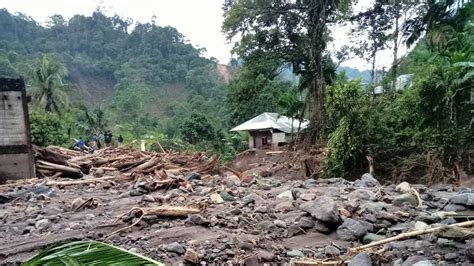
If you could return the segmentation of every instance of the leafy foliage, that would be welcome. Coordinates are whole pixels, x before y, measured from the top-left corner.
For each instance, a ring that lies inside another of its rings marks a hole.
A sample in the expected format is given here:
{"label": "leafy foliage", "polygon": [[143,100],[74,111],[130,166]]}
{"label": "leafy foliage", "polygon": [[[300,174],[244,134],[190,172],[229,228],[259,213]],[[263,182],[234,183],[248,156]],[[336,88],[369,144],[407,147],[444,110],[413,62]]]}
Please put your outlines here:
{"label": "leafy foliage", "polygon": [[51,113],[37,112],[30,112],[30,132],[33,144],[41,146],[54,145],[60,145],[64,144],[68,137],[65,135],[66,131],[63,127],[61,119],[56,115]]}
{"label": "leafy foliage", "polygon": [[26,266],[41,265],[138,265],[164,265],[164,264],[146,257],[109,244],[95,241],[77,241],[58,245],[49,248],[43,251],[22,265]]}

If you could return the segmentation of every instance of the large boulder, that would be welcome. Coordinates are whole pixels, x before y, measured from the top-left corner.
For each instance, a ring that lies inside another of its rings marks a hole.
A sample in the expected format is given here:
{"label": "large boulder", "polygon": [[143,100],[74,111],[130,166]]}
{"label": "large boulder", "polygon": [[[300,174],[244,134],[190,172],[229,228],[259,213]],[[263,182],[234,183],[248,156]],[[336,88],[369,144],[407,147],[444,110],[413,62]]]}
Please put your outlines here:
{"label": "large boulder", "polygon": [[365,235],[367,234],[368,230],[367,226],[363,223],[359,221],[349,218],[347,218],[342,225],[339,226],[337,230],[337,235],[339,239],[347,241],[353,241],[357,240],[361,238]]}
{"label": "large boulder", "polygon": [[362,175],[361,179],[356,180],[354,183],[356,186],[360,187],[364,187],[366,188],[371,187],[375,187],[380,186],[380,184],[378,180],[374,178],[372,174],[367,173],[363,175]]}
{"label": "large boulder", "polygon": [[324,222],[333,223],[338,223],[340,218],[336,203],[328,196],[322,196],[312,201],[306,202],[300,205],[300,209],[307,212],[312,216],[317,219]]}
{"label": "large boulder", "polygon": [[474,207],[474,193],[463,193],[454,196],[449,199],[450,202],[456,204],[472,207]]}
{"label": "large boulder", "polygon": [[353,257],[348,265],[349,266],[372,266],[372,262],[370,257],[368,253],[364,252],[362,252]]}

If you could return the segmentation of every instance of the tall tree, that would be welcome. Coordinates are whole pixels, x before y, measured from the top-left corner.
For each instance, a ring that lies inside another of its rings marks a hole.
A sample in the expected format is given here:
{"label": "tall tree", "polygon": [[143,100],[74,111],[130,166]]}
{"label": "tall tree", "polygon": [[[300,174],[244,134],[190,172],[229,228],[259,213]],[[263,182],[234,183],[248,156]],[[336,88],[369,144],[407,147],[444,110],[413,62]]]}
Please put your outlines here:
{"label": "tall tree", "polygon": [[58,113],[60,112],[59,103],[67,103],[67,97],[63,90],[64,86],[62,81],[67,74],[67,68],[56,58],[52,55],[48,54],[42,56],[42,58],[37,60],[29,70],[31,92],[33,99],[41,105],[44,105],[45,111],[50,112],[54,111]]}
{"label": "tall tree", "polygon": [[357,22],[357,27],[352,31],[352,35],[355,36],[359,46],[355,50],[357,54],[366,60],[371,63],[371,85],[375,88],[376,60],[377,51],[378,52],[386,48],[389,40],[389,30],[391,29],[390,16],[386,9],[380,1],[376,1],[374,5],[368,9],[352,17],[352,21]]}
{"label": "tall tree", "polygon": [[347,0],[301,0],[293,1],[271,0],[229,0],[224,3],[225,19],[223,25],[223,30],[230,39],[240,34],[241,40],[237,42],[234,51],[247,61],[257,60],[261,58],[272,58],[282,64],[291,63],[294,74],[301,75],[301,85],[308,88],[307,100],[309,109],[311,126],[309,141],[323,140],[325,124],[324,99],[326,84],[324,74],[324,53],[328,39],[328,24],[336,22],[340,16],[348,11],[351,1]]}

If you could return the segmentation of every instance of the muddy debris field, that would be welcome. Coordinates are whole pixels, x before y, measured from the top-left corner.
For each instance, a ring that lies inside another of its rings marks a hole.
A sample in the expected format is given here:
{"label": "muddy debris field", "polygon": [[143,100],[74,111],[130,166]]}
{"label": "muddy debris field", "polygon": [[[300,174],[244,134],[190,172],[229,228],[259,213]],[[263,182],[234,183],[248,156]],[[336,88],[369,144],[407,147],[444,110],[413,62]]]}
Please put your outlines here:
{"label": "muddy debris field", "polygon": [[220,165],[217,159],[201,153],[188,154],[140,152],[126,148],[103,149],[91,155],[56,147],[35,148],[38,178],[11,182],[0,186],[0,264],[5,265],[20,264],[50,245],[76,240],[92,239],[107,242],[150,257],[166,264],[214,264],[253,265],[284,263],[305,265],[474,265],[474,190],[445,184],[428,186],[406,183],[381,185],[375,176],[368,174],[353,182],[338,178],[326,179],[288,180],[271,171],[276,163],[256,165],[259,170],[251,174]]}

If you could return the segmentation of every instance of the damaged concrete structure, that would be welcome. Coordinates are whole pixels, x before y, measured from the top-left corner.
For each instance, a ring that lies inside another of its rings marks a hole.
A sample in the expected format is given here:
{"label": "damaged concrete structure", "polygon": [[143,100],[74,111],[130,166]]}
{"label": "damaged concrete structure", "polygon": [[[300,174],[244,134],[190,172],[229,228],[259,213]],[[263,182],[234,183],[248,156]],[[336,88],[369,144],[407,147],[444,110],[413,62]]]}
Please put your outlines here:
{"label": "damaged concrete structure", "polygon": [[35,176],[29,125],[27,102],[27,98],[26,94],[24,81],[20,79],[0,78],[0,184],[10,179],[15,179],[30,178]]}

